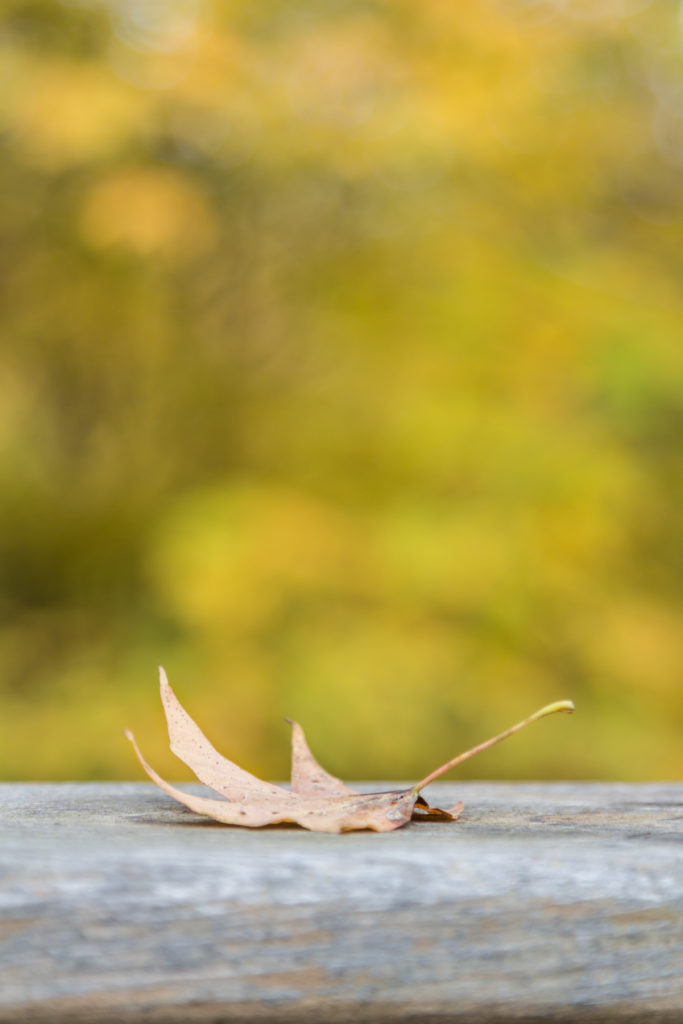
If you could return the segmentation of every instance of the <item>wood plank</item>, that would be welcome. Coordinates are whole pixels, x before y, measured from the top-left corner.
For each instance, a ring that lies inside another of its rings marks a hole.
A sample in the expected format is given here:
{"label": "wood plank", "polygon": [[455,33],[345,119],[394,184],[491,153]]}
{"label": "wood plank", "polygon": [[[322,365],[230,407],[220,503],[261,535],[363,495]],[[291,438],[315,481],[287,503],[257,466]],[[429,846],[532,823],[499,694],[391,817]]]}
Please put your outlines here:
{"label": "wood plank", "polygon": [[436,784],[429,789],[432,802],[447,806],[462,796],[466,810],[459,823],[416,823],[389,834],[318,835],[291,828],[250,831],[217,825],[194,816],[148,784],[9,784],[0,786],[0,1021],[61,1022],[355,1021],[478,1021],[683,1022],[683,784]]}

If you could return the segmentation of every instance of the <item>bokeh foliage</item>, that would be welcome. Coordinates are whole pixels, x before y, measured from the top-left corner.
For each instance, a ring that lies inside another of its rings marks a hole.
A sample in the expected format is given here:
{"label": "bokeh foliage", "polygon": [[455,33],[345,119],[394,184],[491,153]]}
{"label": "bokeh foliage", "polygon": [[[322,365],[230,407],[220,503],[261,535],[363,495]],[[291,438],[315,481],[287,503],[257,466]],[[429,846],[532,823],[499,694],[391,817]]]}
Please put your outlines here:
{"label": "bokeh foliage", "polygon": [[281,715],[299,717],[330,768],[346,777],[413,777],[551,699],[573,697],[581,716],[553,720],[464,768],[479,777],[679,778],[683,769],[681,677],[681,431],[683,427],[683,37],[677,3],[630,0],[457,0],[165,0],[5,0],[0,15],[2,160],[0,202],[2,316],[0,430],[0,756],[6,778],[124,778],[138,775],[120,727],[133,725],[146,751],[170,774],[155,681],[155,662],[163,661],[182,699],[221,748],[263,776],[286,776],[288,735]]}

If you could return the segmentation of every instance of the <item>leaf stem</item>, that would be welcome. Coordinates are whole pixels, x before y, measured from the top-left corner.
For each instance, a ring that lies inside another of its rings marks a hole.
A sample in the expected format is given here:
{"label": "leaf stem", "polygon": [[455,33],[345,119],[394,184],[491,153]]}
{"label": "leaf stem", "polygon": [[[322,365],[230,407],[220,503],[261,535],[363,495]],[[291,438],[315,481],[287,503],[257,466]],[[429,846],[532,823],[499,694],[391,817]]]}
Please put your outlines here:
{"label": "leaf stem", "polygon": [[411,792],[418,793],[427,785],[456,766],[473,756],[489,748],[524,728],[528,725],[546,716],[556,712],[565,712],[570,713],[574,711],[574,704],[568,700],[554,702],[545,706],[527,718],[498,735],[458,755],[432,772],[412,787]]}

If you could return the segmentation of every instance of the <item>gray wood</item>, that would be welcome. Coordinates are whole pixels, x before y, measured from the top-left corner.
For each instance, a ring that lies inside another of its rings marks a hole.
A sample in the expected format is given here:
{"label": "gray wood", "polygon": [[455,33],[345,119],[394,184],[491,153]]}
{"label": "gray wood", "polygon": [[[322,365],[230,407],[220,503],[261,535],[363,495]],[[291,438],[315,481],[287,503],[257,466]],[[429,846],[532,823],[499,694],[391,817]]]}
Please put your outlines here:
{"label": "gray wood", "polygon": [[462,796],[466,810],[460,823],[416,823],[389,834],[318,835],[291,828],[250,831],[216,825],[192,815],[149,784],[0,785],[0,1021],[192,1022],[197,1021],[477,1021],[683,1022],[683,784],[435,784],[427,795],[444,806]]}

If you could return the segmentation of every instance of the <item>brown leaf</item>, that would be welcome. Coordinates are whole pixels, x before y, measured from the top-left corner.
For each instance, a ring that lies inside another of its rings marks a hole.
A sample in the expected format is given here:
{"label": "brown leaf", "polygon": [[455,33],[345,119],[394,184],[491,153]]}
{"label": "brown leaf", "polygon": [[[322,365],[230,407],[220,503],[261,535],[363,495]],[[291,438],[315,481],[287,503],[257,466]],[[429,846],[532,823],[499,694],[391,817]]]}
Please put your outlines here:
{"label": "brown leaf", "polygon": [[281,799],[291,796],[288,790],[265,782],[252,775],[218,753],[178,701],[164,670],[160,665],[160,694],[166,717],[171,751],[192,770],[200,781],[230,801]]}
{"label": "brown leaf", "polygon": [[457,764],[512,734],[531,722],[555,711],[572,711],[574,705],[566,701],[547,706],[516,726],[449,761],[409,789],[365,794],[356,792],[323,769],[311,753],[299,723],[292,722],[292,789],[264,782],[219,754],[180,704],[169,683],[164,670],[160,668],[161,697],[167,721],[171,749],[196,775],[199,780],[225,798],[219,799],[190,794],[166,782],[145,760],[131,732],[125,731],[146,773],[163,791],[192,810],[226,824],[257,827],[285,822],[295,823],[309,830],[332,833],[363,829],[381,832],[393,830],[411,820],[457,820],[463,808],[462,802],[447,810],[431,807],[420,794],[422,788]]}
{"label": "brown leaf", "polygon": [[292,791],[305,796],[334,796],[351,795],[356,793],[341,781],[324,770],[313,756],[307,744],[302,727],[297,722],[287,719],[292,728],[292,749],[291,782]]}
{"label": "brown leaf", "polygon": [[463,801],[459,801],[449,809],[443,809],[431,806],[419,796],[413,810],[412,821],[453,821],[458,820],[464,809]]}

